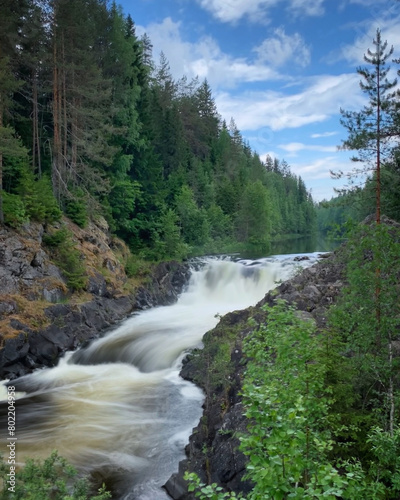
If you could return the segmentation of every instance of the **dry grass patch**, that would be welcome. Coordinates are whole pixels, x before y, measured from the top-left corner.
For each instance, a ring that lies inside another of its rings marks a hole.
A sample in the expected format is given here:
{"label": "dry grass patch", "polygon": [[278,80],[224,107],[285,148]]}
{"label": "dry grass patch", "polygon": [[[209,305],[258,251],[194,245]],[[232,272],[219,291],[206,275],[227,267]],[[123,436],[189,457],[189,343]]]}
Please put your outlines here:
{"label": "dry grass patch", "polygon": [[0,331],[3,338],[11,338],[17,336],[21,331],[17,330],[10,325],[11,320],[16,320],[33,330],[37,330],[50,325],[50,320],[43,312],[52,304],[44,300],[39,300],[31,301],[20,295],[13,295],[0,295],[0,301],[4,302],[15,303],[16,307],[13,311],[8,314],[6,318],[0,321]]}

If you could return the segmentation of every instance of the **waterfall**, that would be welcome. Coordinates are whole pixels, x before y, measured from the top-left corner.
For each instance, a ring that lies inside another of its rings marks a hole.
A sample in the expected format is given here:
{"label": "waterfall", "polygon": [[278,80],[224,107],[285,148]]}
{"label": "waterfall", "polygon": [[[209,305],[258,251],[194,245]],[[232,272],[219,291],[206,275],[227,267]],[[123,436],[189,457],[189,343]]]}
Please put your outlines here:
{"label": "waterfall", "polygon": [[[106,480],[112,485],[115,497],[127,500],[160,500],[169,498],[160,487],[177,468],[179,460],[184,458],[184,447],[192,430],[201,416],[202,392],[192,384],[181,379],[179,375],[182,360],[188,349],[201,345],[202,335],[216,325],[220,315],[256,304],[280,280],[288,279],[298,265],[305,267],[317,261],[317,254],[309,254],[310,260],[295,262],[292,256],[272,257],[256,261],[209,259],[198,262],[186,290],[175,305],[154,308],[131,316],[114,329],[85,348],[73,353],[67,353],[54,368],[38,371],[13,382],[20,395],[16,402],[17,414],[17,459],[21,463],[28,457],[45,458],[54,448],[81,471]],[[6,429],[6,404],[1,405],[1,426]]]}

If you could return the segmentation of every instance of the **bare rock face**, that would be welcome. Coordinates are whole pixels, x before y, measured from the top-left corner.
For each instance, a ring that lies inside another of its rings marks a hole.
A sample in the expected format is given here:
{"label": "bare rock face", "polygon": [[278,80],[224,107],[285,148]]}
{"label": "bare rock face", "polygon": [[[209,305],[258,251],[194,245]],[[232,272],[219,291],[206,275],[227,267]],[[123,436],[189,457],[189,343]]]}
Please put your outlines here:
{"label": "bare rock face", "polygon": [[8,295],[29,293],[33,300],[42,299],[53,301],[60,300],[65,292],[65,283],[59,270],[50,260],[48,255],[41,247],[43,231],[43,225],[33,224],[24,230],[18,233],[12,230],[3,228],[0,231],[0,294]]}
{"label": "bare rock face", "polygon": [[[343,266],[335,254],[331,254],[315,265],[302,271],[299,275],[283,283],[273,291],[269,292],[257,306],[241,311],[237,311],[224,316],[216,328],[204,336],[204,350],[195,350],[185,359],[181,375],[201,386],[206,395],[203,414],[199,424],[193,431],[189,444],[186,448],[187,459],[180,463],[179,470],[167,482],[164,487],[174,500],[195,500],[193,494],[189,493],[183,477],[186,471],[195,472],[203,482],[209,484],[214,482],[222,486],[227,490],[246,493],[251,490],[251,484],[244,480],[247,459],[239,450],[239,442],[237,434],[245,431],[248,422],[245,416],[240,394],[242,377],[246,364],[241,348],[242,340],[251,331],[247,320],[251,317],[258,323],[264,323],[268,321],[267,313],[261,307],[266,304],[272,306],[277,299],[283,299],[295,306],[299,315],[304,318],[314,320],[319,329],[325,326],[328,309],[336,300],[343,286]],[[218,368],[218,362],[213,365],[212,354],[218,352],[218,346],[222,341],[230,346],[231,360],[224,375],[225,383],[210,382],[212,370]]]}

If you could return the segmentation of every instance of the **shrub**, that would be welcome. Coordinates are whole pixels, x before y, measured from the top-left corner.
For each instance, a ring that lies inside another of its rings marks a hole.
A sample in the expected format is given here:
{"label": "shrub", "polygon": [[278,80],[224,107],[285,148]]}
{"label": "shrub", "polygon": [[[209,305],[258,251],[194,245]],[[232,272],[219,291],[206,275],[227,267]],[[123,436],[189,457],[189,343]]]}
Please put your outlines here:
{"label": "shrub", "polygon": [[65,199],[65,214],[75,223],[80,227],[86,227],[88,220],[88,215],[87,202],[84,191],[80,187],[71,192],[72,198]]}
{"label": "shrub", "polygon": [[47,234],[43,238],[44,243],[51,248],[52,248],[54,260],[57,265],[61,270],[67,280],[67,286],[74,291],[79,291],[84,289],[87,283],[87,278],[84,265],[81,259],[81,254],[75,247],[72,237],[72,234],[65,226],[59,230],[51,234]]}
{"label": "shrub", "polygon": [[27,170],[21,178],[18,190],[24,201],[26,207],[26,211],[29,218],[41,222],[54,222],[60,219],[62,215],[62,213],[54,196],[52,191],[51,180],[46,176],[42,176],[40,179],[36,180],[34,175],[31,171]]}
{"label": "shrub", "polygon": [[0,499],[21,500],[103,500],[111,498],[111,494],[105,490],[104,484],[96,496],[89,495],[90,485],[86,478],[76,479],[77,471],[63,458],[58,455],[56,450],[47,458],[43,462],[39,460],[28,459],[24,468],[15,474],[15,486],[8,482],[11,477],[6,475],[10,473],[10,466],[2,462],[0,469],[0,476],[3,482],[4,488],[0,495]]}
{"label": "shrub", "polygon": [[4,222],[9,226],[16,228],[26,222],[27,222],[28,218],[26,212],[24,203],[20,196],[2,191],[3,204]]}

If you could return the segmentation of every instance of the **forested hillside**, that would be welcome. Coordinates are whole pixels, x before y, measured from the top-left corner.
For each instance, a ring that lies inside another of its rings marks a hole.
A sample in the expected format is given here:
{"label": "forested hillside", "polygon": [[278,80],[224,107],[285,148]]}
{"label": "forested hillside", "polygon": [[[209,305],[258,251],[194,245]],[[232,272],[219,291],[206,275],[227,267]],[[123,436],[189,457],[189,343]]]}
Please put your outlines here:
{"label": "forested hillside", "polygon": [[244,140],[233,119],[227,124],[219,115],[208,82],[173,78],[166,57],[161,53],[158,63],[154,63],[151,41],[146,35],[138,39],[132,17],[126,17],[118,6],[101,0],[6,0],[1,3],[0,33],[0,222],[16,227],[29,219],[45,222],[57,221],[63,212],[80,226],[85,226],[89,218],[105,217],[111,230],[126,241],[132,250],[151,258],[184,257],[194,251],[219,251],[235,245],[262,251],[267,249],[271,236],[308,233],[316,227],[313,201],[302,180],[291,173],[287,164],[270,158],[264,163]]}

